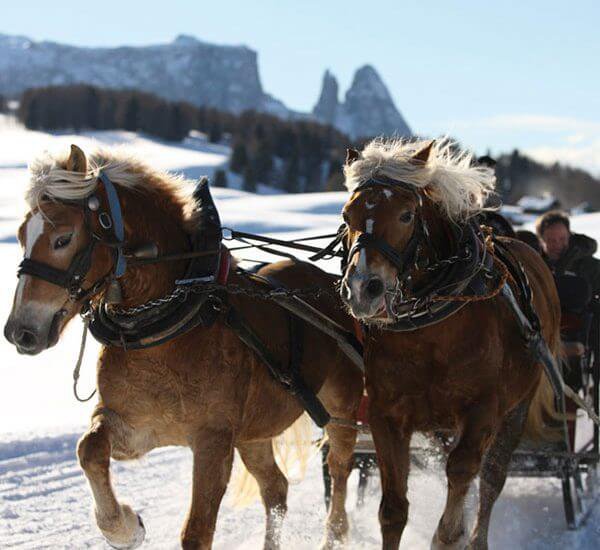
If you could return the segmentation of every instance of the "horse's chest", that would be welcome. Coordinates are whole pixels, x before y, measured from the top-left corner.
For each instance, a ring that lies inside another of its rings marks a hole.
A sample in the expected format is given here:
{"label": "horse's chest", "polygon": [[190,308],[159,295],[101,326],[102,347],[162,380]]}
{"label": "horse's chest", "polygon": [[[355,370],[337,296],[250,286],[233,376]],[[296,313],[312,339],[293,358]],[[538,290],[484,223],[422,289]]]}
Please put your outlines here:
{"label": "horse's chest", "polygon": [[468,384],[456,379],[453,369],[444,363],[436,360],[433,353],[420,350],[413,354],[409,348],[404,354],[388,356],[380,354],[367,363],[368,377],[368,389],[376,407],[385,415],[400,418],[407,422],[416,430],[424,430],[454,428],[458,412],[471,397],[471,390]]}

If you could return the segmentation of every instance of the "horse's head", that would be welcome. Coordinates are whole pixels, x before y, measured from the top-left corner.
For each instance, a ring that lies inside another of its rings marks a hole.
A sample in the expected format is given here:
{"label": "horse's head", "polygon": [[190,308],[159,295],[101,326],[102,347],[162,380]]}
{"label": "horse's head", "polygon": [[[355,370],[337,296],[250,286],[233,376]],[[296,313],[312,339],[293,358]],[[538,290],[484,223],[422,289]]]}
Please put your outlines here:
{"label": "horse's head", "polygon": [[430,229],[441,219],[456,221],[466,218],[479,209],[493,186],[493,175],[488,168],[473,165],[470,155],[451,151],[448,142],[437,143],[432,141],[417,144],[395,141],[388,142],[376,141],[368,145],[363,152],[349,151],[345,168],[346,184],[352,194],[342,211],[347,230],[345,243],[349,251],[341,289],[342,297],[354,316],[365,321],[384,322],[393,321],[391,302],[402,287],[419,275],[417,265],[424,250],[432,247]]}
{"label": "horse's head", "polygon": [[[84,291],[88,289],[112,268],[112,255],[103,247],[95,247],[93,241],[98,221],[90,216],[88,206],[81,201],[69,201],[51,200],[47,197],[40,197],[39,201],[27,214],[18,232],[18,239],[25,253],[10,315],[5,327],[5,337],[22,353],[34,355],[56,344],[63,328],[82,307]],[[61,169],[71,174],[88,172],[86,158],[81,150],[73,145],[71,154]]]}

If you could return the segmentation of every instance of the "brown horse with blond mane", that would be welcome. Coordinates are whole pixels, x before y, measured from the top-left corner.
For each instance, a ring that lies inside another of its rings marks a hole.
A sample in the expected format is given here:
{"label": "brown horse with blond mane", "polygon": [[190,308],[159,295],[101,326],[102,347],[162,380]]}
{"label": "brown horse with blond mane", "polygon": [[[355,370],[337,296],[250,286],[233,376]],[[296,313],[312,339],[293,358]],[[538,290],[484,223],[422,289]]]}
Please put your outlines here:
{"label": "brown horse with blond mane", "polygon": [[[446,506],[432,541],[432,548],[486,548],[491,510],[504,485],[510,458],[526,427],[533,434],[543,434],[545,413],[553,414],[553,395],[539,360],[530,352],[508,296],[517,296],[524,310],[528,304],[513,276],[521,263],[533,296],[530,310],[537,313],[543,337],[554,355],[559,351],[560,306],[552,276],[541,257],[522,242],[510,239],[487,240],[471,219],[480,212],[496,181],[491,169],[476,164],[470,155],[448,142],[375,141],[367,145],[362,152],[349,150],[345,170],[346,184],[352,195],[342,210],[346,226],[347,265],[340,292],[351,313],[366,326],[365,360],[370,424],[378,457],[383,492],[379,513],[384,549],[397,549],[408,517],[407,482],[409,470],[409,445],[413,432],[447,432],[453,441],[446,465],[448,488]],[[468,488],[478,472],[481,480],[478,516],[469,540],[465,541],[463,507]],[[512,259],[513,270],[499,260],[501,248],[505,259]]]}
{"label": "brown horse with blond mane", "polygon": [[[135,459],[158,447],[172,445],[189,446],[193,454],[193,481],[191,505],[180,540],[184,548],[211,548],[219,506],[229,481],[235,448],[246,467],[257,480],[267,516],[265,548],[277,548],[281,516],[285,513],[288,483],[275,461],[271,440],[293,424],[303,412],[298,400],[275,381],[255,352],[251,351],[224,321],[222,312],[217,311],[211,326],[197,326],[155,346],[137,349],[117,344],[102,347],[97,368],[98,403],[93,414],[90,429],[79,441],[77,454],[92,491],[97,525],[110,544],[117,548],[134,548],[143,542],[144,526],[131,507],[118,501],[110,481],[110,458],[120,460]],[[130,263],[118,274],[123,256],[150,243],[163,255],[190,251],[191,216],[181,191],[183,180],[152,170],[142,163],[113,152],[97,152],[88,157],[74,145],[69,156],[43,158],[32,164],[32,181],[27,198],[30,209],[18,233],[25,257],[5,334],[19,352],[34,355],[56,344],[65,325],[91,300],[91,307],[111,309],[105,298],[117,274],[121,295],[120,308],[131,308],[170,293],[176,281],[185,275],[187,260],[158,263]],[[306,345],[297,365],[305,382],[318,396],[330,414],[353,422],[362,391],[362,373],[340,352],[334,340],[302,322],[299,339]],[[327,521],[325,545],[330,546],[343,539],[348,527],[345,509],[346,482],[351,467],[355,430],[338,424],[327,427],[331,450],[328,460],[334,480],[334,492]],[[228,301],[279,361],[286,362],[289,352],[288,315],[278,305],[248,294],[228,295]],[[312,265],[285,260],[263,268],[259,274],[272,277],[291,288],[317,287],[334,289],[332,278]],[[334,290],[330,299],[308,300],[342,325],[352,327],[351,319],[343,313]],[[252,290],[261,285],[225,264],[228,283]],[[123,235],[116,242],[118,219],[123,218]]]}

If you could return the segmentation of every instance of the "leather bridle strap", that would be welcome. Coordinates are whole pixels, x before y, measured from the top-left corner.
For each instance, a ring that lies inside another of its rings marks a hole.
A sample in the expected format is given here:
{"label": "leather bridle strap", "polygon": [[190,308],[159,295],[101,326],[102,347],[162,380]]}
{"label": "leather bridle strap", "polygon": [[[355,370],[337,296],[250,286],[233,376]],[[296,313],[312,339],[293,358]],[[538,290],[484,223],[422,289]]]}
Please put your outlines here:
{"label": "leather bridle strap", "polygon": [[384,240],[376,237],[368,233],[363,233],[358,236],[354,242],[348,254],[348,262],[357,253],[363,249],[370,248],[374,249],[397,268],[399,274],[403,273],[414,261],[417,247],[418,247],[418,240],[417,235],[419,232],[416,227],[407,246],[402,253],[396,250]]}
{"label": "leather bridle strap", "polygon": [[17,272],[17,276],[28,275],[42,279],[57,286],[64,288],[68,288],[70,284],[73,274],[71,270],[64,270],[55,268],[47,264],[26,258],[24,258],[20,264]]}
{"label": "leather bridle strap", "polygon": [[397,251],[387,243],[387,242],[368,233],[362,233],[355,240],[348,254],[348,260],[351,260],[355,254],[366,248],[374,248],[386,258],[390,262],[397,267],[402,264],[402,254]]}
{"label": "leather bridle strap", "polygon": [[114,185],[105,173],[101,171],[98,178],[103,182],[108,201],[111,223],[112,221],[112,230],[116,240],[116,259],[114,271],[114,277],[119,278],[125,273],[126,267],[126,260],[123,251],[124,239],[125,241],[124,225],[121,207],[117,192]]}

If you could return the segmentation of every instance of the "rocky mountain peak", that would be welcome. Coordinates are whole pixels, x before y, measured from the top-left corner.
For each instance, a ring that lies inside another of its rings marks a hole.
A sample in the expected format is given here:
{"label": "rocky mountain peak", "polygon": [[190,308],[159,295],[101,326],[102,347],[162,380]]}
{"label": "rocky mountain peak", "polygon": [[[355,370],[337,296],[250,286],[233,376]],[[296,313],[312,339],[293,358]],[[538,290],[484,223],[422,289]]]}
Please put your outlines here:
{"label": "rocky mountain peak", "polygon": [[318,119],[329,120],[334,120],[336,111],[339,105],[338,100],[338,90],[339,88],[337,80],[333,74],[328,70],[326,70],[323,77],[321,92],[317,103],[313,109],[313,113]]}
{"label": "rocky mountain peak", "polygon": [[346,93],[346,101],[351,101],[355,98],[366,97],[372,97],[377,98],[382,101],[386,101],[393,103],[390,95],[378,72],[370,65],[364,65],[355,72],[352,84]]}
{"label": "rocky mountain peak", "polygon": [[197,45],[201,43],[198,39],[190,35],[180,34],[175,39],[173,42],[175,45],[184,46],[192,46]]}
{"label": "rocky mountain peak", "polygon": [[396,108],[387,88],[375,68],[370,65],[365,65],[355,72],[352,83],[345,95],[344,103],[338,103],[338,84],[334,76],[327,70],[324,76],[322,88],[319,100],[313,110],[313,115],[322,122],[333,125],[353,138],[386,135],[410,136],[411,132],[403,117]]}

